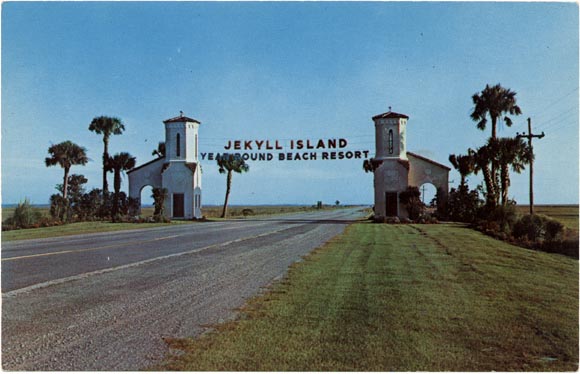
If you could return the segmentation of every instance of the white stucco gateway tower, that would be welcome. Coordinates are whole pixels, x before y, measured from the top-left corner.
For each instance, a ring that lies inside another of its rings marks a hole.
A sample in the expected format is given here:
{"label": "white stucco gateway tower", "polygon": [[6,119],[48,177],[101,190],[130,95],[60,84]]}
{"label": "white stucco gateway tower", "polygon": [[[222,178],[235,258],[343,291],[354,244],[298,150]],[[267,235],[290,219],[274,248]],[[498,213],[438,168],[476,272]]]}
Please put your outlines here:
{"label": "white stucco gateway tower", "polygon": [[376,217],[391,217],[396,216],[407,219],[408,213],[399,201],[399,194],[411,186],[419,187],[425,183],[432,183],[445,200],[448,192],[448,175],[451,168],[419,155],[407,151],[406,142],[407,136],[407,122],[409,118],[408,115],[392,112],[389,107],[389,111],[372,117],[375,127],[375,140],[376,150],[375,157],[370,160],[374,170],[374,211]]}
{"label": "white stucco gateway tower", "polygon": [[139,199],[142,189],[147,186],[155,188],[166,188],[168,192],[165,202],[165,215],[174,218],[192,219],[191,218],[202,218],[201,209],[201,169],[198,157],[198,131],[200,123],[198,120],[184,116],[182,111],[179,116],[163,121],[165,128],[165,155],[135,168],[128,172],[129,180],[129,197]]}

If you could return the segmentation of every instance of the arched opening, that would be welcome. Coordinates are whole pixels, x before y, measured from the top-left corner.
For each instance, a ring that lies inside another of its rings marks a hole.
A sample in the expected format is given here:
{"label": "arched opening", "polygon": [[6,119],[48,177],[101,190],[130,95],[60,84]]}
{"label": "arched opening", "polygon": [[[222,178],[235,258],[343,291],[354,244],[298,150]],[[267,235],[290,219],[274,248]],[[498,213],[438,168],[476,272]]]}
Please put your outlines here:
{"label": "arched opening", "polygon": [[152,194],[153,186],[147,185],[141,189],[140,194],[140,212],[141,210],[140,217],[145,218],[152,217],[154,211]]}
{"label": "arched opening", "polygon": [[435,199],[437,192],[437,188],[431,183],[428,182],[423,184],[418,188],[421,194],[421,200],[427,208],[427,213],[435,213],[436,209]]}

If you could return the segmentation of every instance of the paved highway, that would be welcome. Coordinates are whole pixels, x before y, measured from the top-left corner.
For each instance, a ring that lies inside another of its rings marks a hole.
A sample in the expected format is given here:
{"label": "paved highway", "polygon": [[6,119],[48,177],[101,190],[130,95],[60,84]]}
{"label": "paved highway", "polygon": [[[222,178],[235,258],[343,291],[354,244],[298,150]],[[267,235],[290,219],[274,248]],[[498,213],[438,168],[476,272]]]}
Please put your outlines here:
{"label": "paved highway", "polygon": [[152,229],[6,243],[2,245],[2,365],[4,370],[140,370],[162,358],[169,351],[162,338],[193,336],[202,333],[207,326],[235,317],[235,309],[274,280],[284,275],[289,265],[341,232],[348,223],[362,215],[357,209],[341,209],[268,218],[224,221],[172,226]]}

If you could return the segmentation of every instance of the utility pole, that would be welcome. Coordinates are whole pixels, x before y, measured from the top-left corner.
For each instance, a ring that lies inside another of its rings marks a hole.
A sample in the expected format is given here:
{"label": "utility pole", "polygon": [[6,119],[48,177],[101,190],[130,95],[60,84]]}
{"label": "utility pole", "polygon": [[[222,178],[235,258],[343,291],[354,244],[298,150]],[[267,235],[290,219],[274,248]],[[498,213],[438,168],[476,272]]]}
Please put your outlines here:
{"label": "utility pole", "polygon": [[532,158],[530,162],[530,171],[529,194],[529,199],[530,215],[534,214],[533,186],[533,150],[532,141],[533,137],[541,139],[545,136],[543,130],[541,134],[533,134],[531,127],[531,118],[527,118],[528,126],[528,134],[521,134],[517,133],[516,138],[527,138],[530,149],[532,153]]}

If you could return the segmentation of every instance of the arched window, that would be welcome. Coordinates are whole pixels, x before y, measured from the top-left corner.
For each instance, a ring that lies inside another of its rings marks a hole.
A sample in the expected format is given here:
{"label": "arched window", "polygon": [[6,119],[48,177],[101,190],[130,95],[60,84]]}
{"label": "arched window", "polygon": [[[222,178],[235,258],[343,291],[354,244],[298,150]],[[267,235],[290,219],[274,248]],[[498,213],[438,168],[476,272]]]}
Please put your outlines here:
{"label": "arched window", "polygon": [[389,154],[393,154],[394,150],[393,139],[393,129],[389,130],[389,134],[388,143]]}
{"label": "arched window", "polygon": [[180,157],[180,135],[181,134],[177,133],[176,138],[176,156],[179,157]]}

